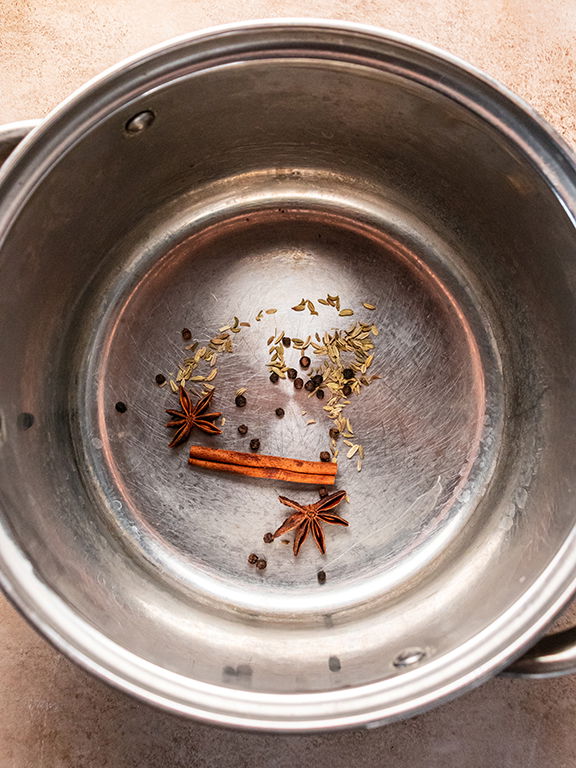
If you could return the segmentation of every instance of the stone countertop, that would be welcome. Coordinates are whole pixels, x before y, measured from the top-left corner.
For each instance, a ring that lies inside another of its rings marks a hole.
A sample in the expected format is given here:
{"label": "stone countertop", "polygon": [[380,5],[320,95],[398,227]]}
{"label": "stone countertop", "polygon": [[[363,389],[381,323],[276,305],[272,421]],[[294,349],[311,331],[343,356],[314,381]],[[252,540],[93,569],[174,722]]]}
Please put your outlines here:
{"label": "stone countertop", "polygon": [[[240,733],[215,729],[158,712],[98,682],[56,652],[0,596],[0,768],[150,768],[161,765],[171,768],[240,768],[244,766],[338,768],[357,766],[407,768],[574,768],[576,764],[576,677],[543,681],[495,679],[451,703],[413,719],[377,729],[304,736],[283,736]],[[493,75],[533,105],[573,147],[576,143],[576,3],[572,0],[398,0],[386,3],[375,0],[231,0],[155,0],[33,0],[0,0],[0,123],[41,116],[90,77],[128,55],[173,36],[218,23],[256,18],[304,15],[369,23],[418,37],[458,55]],[[564,621],[576,620],[574,607]]]}

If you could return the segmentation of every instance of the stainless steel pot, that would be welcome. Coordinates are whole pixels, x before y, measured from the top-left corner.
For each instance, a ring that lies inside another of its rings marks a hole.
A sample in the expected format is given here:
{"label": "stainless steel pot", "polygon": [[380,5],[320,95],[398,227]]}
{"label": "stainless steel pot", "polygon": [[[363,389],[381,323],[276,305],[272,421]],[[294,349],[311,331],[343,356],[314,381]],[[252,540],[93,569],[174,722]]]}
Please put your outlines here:
{"label": "stainless steel pot", "polygon": [[[311,21],[272,22],[216,28],[143,53],[89,83],[34,129],[5,163],[0,182],[0,223],[2,283],[0,353],[1,478],[0,565],[2,585],[15,604],[53,644],[96,675],[153,704],[214,723],[286,731],[357,726],[407,716],[456,695],[510,665],[545,631],[576,588],[576,434],[575,167],[565,146],[532,110],[492,80],[444,53],[402,37],[359,26]],[[282,522],[277,486],[190,471],[183,452],[169,452],[162,414],[174,396],[154,383],[155,373],[173,371],[183,352],[179,331],[184,325],[204,339],[236,315],[253,323],[220,368],[219,405],[229,420],[220,444],[241,448],[232,393],[247,385],[250,405],[242,415],[268,452],[313,457],[325,444],[325,425],[304,429],[300,411],[317,407],[285,385],[274,387],[266,381],[264,340],[276,326],[295,336],[334,326],[334,315],[298,316],[288,308],[303,296],[319,296],[336,291],[350,307],[370,300],[379,308],[369,316],[379,326],[377,381],[350,408],[367,453],[362,472],[341,460],[340,481],[350,494],[348,531],[329,532],[327,556],[306,548],[297,560],[280,541],[266,549],[261,534]],[[516,674],[555,674],[576,669],[573,631],[543,641],[509,668]],[[245,563],[253,548],[267,555],[268,569],[256,572]],[[30,126],[5,128],[5,155]],[[266,306],[279,308],[258,325],[253,316]],[[288,413],[281,423],[270,414],[281,403]],[[328,575],[323,586],[315,578],[319,567]],[[121,399],[129,408],[121,415],[113,405]]]}

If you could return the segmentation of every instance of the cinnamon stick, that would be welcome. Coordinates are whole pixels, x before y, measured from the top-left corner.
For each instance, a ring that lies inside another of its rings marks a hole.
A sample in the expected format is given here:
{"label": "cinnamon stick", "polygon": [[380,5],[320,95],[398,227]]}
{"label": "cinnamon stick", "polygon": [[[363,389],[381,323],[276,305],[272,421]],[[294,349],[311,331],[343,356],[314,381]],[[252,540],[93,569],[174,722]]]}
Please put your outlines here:
{"label": "cinnamon stick", "polygon": [[294,473],[328,476],[335,476],[337,472],[337,464],[332,462],[309,461],[261,454],[254,454],[200,446],[191,446],[190,451],[190,458],[238,466],[258,468],[274,468]]}
{"label": "cinnamon stick", "polygon": [[261,478],[292,482],[323,485],[333,485],[335,481],[335,474],[317,474],[301,472],[296,472],[276,467],[256,466],[250,466],[214,461],[210,461],[191,457],[188,461],[190,465],[221,471],[225,471],[249,477]]}

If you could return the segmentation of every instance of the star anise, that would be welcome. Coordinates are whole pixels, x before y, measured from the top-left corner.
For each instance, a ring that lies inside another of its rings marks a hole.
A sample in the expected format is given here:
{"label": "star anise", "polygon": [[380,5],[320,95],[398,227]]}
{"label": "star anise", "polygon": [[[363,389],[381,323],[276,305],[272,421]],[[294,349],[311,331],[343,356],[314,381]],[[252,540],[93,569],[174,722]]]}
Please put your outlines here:
{"label": "star anise", "polygon": [[206,413],[212,399],[213,390],[193,404],[186,389],[180,386],[179,393],[180,410],[167,409],[166,412],[174,418],[165,426],[178,429],[168,447],[174,447],[185,441],[194,427],[210,434],[221,434],[221,429],[211,422],[222,414],[218,412]]}
{"label": "star anise", "polygon": [[329,513],[329,511],[338,505],[346,496],[346,491],[342,490],[329,495],[310,505],[302,505],[283,496],[279,496],[279,502],[296,510],[293,514],[289,516],[273,535],[276,538],[295,529],[293,549],[294,555],[297,556],[303,543],[310,532],[321,553],[325,555],[325,540],[321,525],[321,522],[343,526],[349,526],[348,522],[336,514]]}

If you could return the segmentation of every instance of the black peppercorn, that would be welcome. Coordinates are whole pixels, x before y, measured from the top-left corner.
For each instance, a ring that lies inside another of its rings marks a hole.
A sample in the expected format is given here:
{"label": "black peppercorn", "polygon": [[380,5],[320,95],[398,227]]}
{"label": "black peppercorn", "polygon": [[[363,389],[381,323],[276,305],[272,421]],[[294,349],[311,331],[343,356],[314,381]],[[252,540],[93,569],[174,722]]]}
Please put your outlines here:
{"label": "black peppercorn", "polygon": [[247,401],[244,395],[237,395],[235,399],[235,403],[237,407],[243,407],[246,405]]}
{"label": "black peppercorn", "polygon": [[279,375],[275,372],[272,372],[269,378],[272,383],[277,383],[279,379]]}
{"label": "black peppercorn", "polygon": [[264,544],[265,543],[272,543],[274,540],[274,536],[271,532],[267,532],[263,537]]}
{"label": "black peppercorn", "polygon": [[322,451],[320,454],[320,461],[325,462],[329,462],[331,459],[331,454],[327,451]]}
{"label": "black peppercorn", "polygon": [[352,389],[350,385],[346,384],[347,385],[344,385],[342,389],[342,393],[345,397],[349,397],[352,393]]}
{"label": "black peppercorn", "polygon": [[316,387],[320,386],[323,382],[323,376],[320,374],[315,374],[311,379],[315,386]]}
{"label": "black peppercorn", "polygon": [[311,361],[309,357],[305,356],[304,356],[300,358],[300,364],[301,368],[306,369],[310,367]]}
{"label": "black peppercorn", "polygon": [[354,372],[351,368],[347,368],[343,370],[343,377],[346,379],[351,379],[355,376]]}
{"label": "black peppercorn", "polygon": [[302,379],[302,378],[299,377],[294,380],[294,385],[295,389],[299,390],[303,388],[304,383]]}
{"label": "black peppercorn", "polygon": [[324,399],[325,394],[323,390],[321,389],[317,389],[316,393],[316,397],[321,400]]}
{"label": "black peppercorn", "polygon": [[253,438],[250,442],[249,446],[252,451],[258,451],[260,448],[260,440],[257,438]]}
{"label": "black peppercorn", "polygon": [[332,439],[336,440],[340,437],[340,432],[337,428],[333,427],[329,429],[329,435]]}
{"label": "black peppercorn", "polygon": [[279,407],[275,409],[275,413],[278,418],[283,418],[285,414],[285,412],[283,408]]}
{"label": "black peppercorn", "polygon": [[326,573],[322,570],[320,570],[317,574],[317,579],[320,584],[324,584],[326,581]]}
{"label": "black peppercorn", "polygon": [[254,565],[258,562],[258,558],[259,559],[257,555],[253,553],[251,553],[248,557],[248,563],[252,565]]}
{"label": "black peppercorn", "polygon": [[282,341],[283,346],[287,348],[291,346],[291,341],[290,337],[283,336]]}
{"label": "black peppercorn", "polygon": [[305,383],[304,387],[306,391],[311,392],[315,389],[315,386],[312,380],[310,379]]}
{"label": "black peppercorn", "polygon": [[192,339],[192,335],[191,331],[187,328],[183,328],[181,332],[182,337],[184,341],[189,341]]}
{"label": "black peppercorn", "polygon": [[160,373],[155,376],[155,380],[158,386],[160,386],[166,382],[166,377],[162,374]]}
{"label": "black peppercorn", "polygon": [[260,570],[264,570],[267,566],[267,562],[265,559],[261,558],[256,562],[256,568]]}
{"label": "black peppercorn", "polygon": [[292,368],[289,368],[286,373],[289,379],[293,380],[297,377],[297,373],[296,369]]}
{"label": "black peppercorn", "polygon": [[121,401],[118,401],[115,405],[115,409],[120,413],[124,413],[127,411],[127,407],[125,403]]}
{"label": "black peppercorn", "polygon": [[321,498],[325,498],[328,494],[327,488],[323,486],[319,488],[319,497]]}
{"label": "black peppercorn", "polygon": [[16,421],[18,428],[22,430],[28,430],[33,426],[34,422],[34,415],[27,412],[23,412],[18,415]]}
{"label": "black peppercorn", "polygon": [[242,424],[238,426],[238,430],[239,434],[243,436],[247,434],[248,431],[248,427],[244,424]]}

